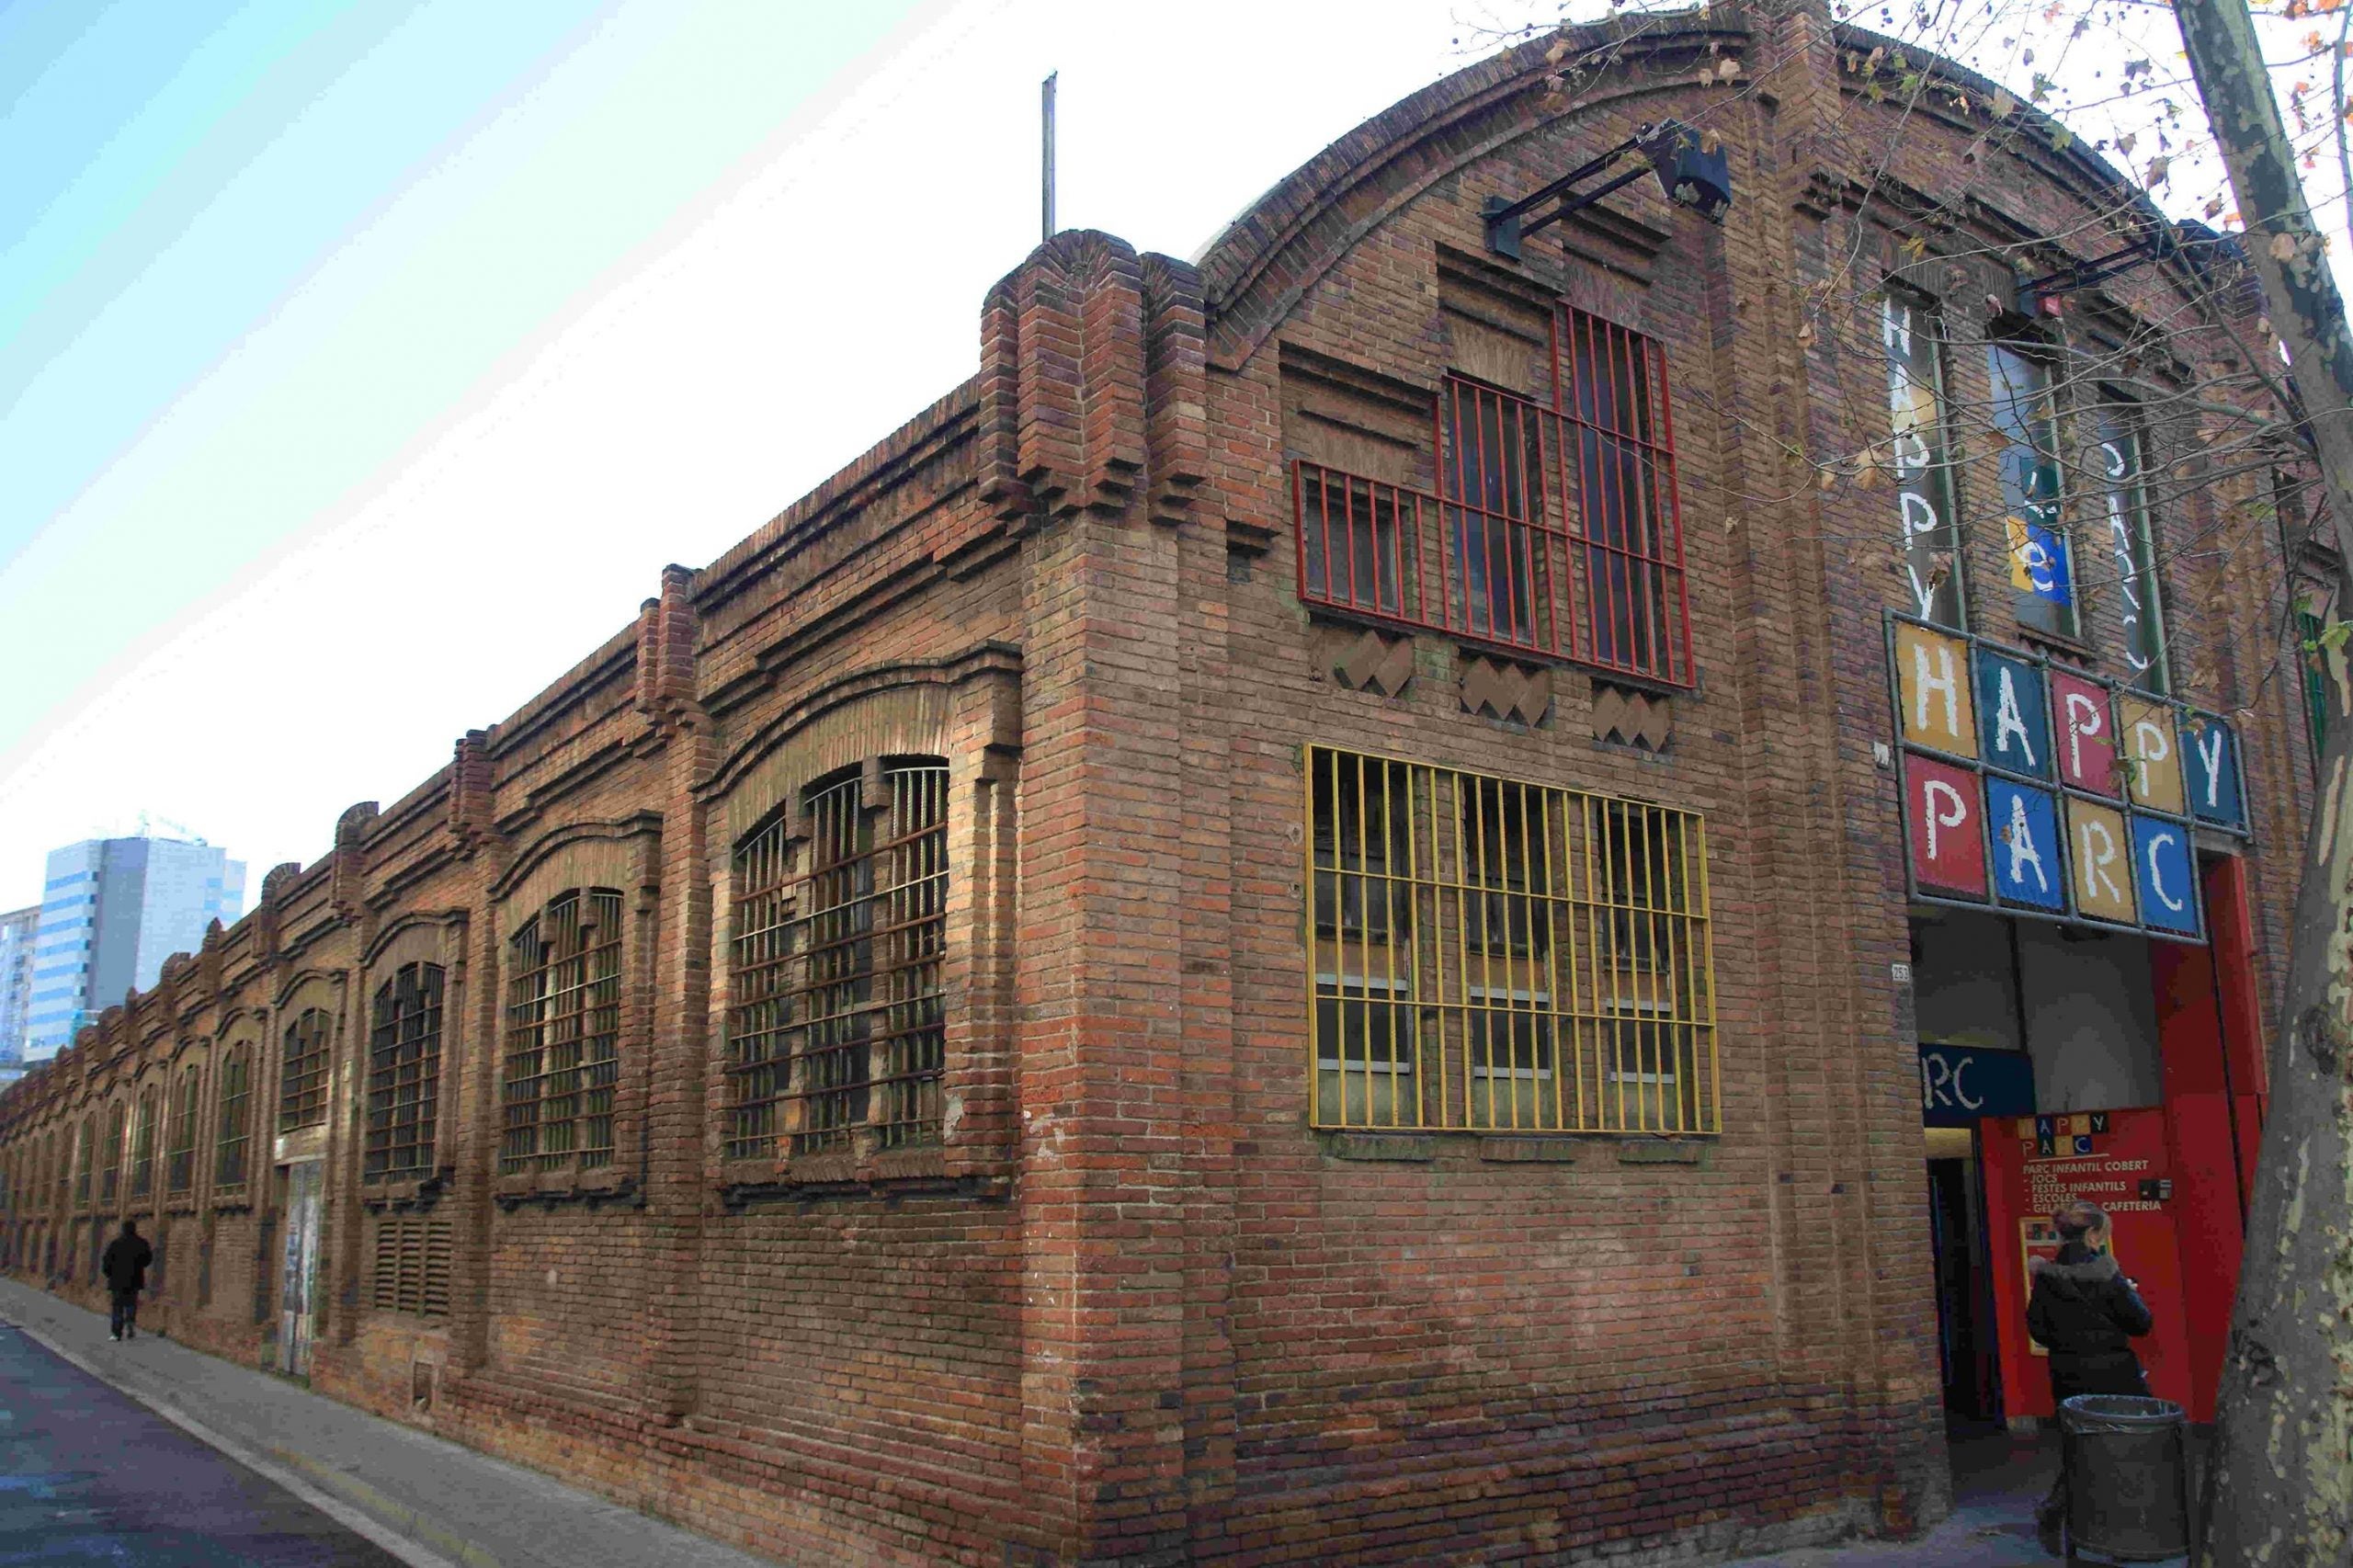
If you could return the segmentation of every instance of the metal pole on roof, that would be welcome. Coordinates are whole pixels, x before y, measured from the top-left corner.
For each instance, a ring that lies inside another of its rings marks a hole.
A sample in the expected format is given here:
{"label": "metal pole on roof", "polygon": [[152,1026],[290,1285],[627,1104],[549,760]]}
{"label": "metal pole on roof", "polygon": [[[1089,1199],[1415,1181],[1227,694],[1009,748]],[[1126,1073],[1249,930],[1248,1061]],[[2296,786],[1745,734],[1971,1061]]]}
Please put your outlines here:
{"label": "metal pole on roof", "polygon": [[1042,166],[1041,170],[1042,240],[1051,240],[1056,232],[1055,203],[1055,109],[1057,72],[1049,74],[1041,85]]}

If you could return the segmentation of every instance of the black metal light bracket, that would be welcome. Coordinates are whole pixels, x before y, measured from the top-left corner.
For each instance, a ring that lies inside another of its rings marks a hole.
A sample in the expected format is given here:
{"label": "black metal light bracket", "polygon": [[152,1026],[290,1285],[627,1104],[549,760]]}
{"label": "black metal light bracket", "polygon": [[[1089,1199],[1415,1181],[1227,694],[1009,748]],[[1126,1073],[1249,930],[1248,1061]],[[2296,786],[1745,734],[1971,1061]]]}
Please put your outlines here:
{"label": "black metal light bracket", "polygon": [[2143,217],[2136,238],[2105,256],[2072,264],[2022,282],[2018,287],[2018,307],[2023,314],[2042,314],[2046,302],[2062,295],[2094,287],[2146,263],[2184,257],[2203,275],[2217,262],[2244,259],[2244,252],[2234,236],[2220,233],[2195,221],[2168,222],[2160,218]]}
{"label": "black metal light bracket", "polygon": [[[1640,178],[1645,167],[1639,165],[1588,191],[1578,192],[1575,187],[1605,171],[1629,153],[1641,153],[1668,200],[1691,208],[1711,222],[1721,224],[1732,203],[1727,159],[1721,148],[1709,149],[1699,132],[1673,119],[1640,126],[1633,136],[1516,202],[1491,196],[1483,208],[1487,244],[1492,251],[1516,260],[1522,258],[1522,239],[1584,209]],[[1527,215],[1550,201],[1553,210],[1531,219]]]}

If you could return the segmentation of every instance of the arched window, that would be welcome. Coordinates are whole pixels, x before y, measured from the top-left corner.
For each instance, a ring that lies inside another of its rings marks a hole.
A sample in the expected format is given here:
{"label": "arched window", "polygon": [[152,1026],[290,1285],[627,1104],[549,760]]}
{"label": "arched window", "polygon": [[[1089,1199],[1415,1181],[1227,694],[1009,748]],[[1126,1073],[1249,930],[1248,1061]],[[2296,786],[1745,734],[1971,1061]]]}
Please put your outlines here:
{"label": "arched window", "polygon": [[166,1176],[167,1191],[174,1194],[187,1193],[192,1188],[198,1122],[201,1108],[199,1069],[191,1065],[184,1071],[171,1120]]}
{"label": "arched window", "polygon": [[332,1021],[324,1011],[314,1007],[304,1010],[285,1032],[280,1086],[278,1131],[282,1133],[325,1122]]}
{"label": "arched window", "polygon": [[927,757],[883,767],[875,800],[862,772],[818,783],[804,797],[805,866],[790,866],[791,825],[783,817],[748,836],[736,850],[728,1157],[756,1158],[774,1153],[779,1132],[790,1132],[795,1153],[849,1147],[870,1124],[884,1148],[935,1142],[939,1132],[945,1023],[942,971],[946,936],[948,769]]}
{"label": "arched window", "polygon": [[426,1171],[433,1165],[443,1006],[443,969],[438,965],[414,962],[403,967],[375,994],[370,1043],[363,1171],[367,1178],[394,1176]]}
{"label": "arched window", "polygon": [[245,1181],[252,1051],[248,1044],[233,1045],[223,1059],[220,1075],[214,1183],[217,1187],[239,1187]]}
{"label": "arched window", "polygon": [[133,1199],[150,1197],[153,1190],[155,1145],[160,1098],[155,1088],[151,1085],[139,1093],[132,1134],[131,1195]]}
{"label": "arched window", "polygon": [[608,888],[561,892],[512,937],[503,1080],[500,1171],[511,1174],[609,1164],[613,1150],[613,1119],[621,998],[622,894]]}
{"label": "arched window", "polygon": [[100,1177],[99,1204],[101,1208],[112,1209],[119,1194],[120,1166],[124,1149],[126,1111],[124,1103],[118,1099],[107,1108],[105,1125],[105,1134],[100,1146]]}
{"label": "arched window", "polygon": [[86,1209],[90,1205],[93,1183],[93,1167],[98,1133],[98,1119],[95,1112],[83,1121],[78,1136],[74,1188],[74,1203],[76,1208]]}

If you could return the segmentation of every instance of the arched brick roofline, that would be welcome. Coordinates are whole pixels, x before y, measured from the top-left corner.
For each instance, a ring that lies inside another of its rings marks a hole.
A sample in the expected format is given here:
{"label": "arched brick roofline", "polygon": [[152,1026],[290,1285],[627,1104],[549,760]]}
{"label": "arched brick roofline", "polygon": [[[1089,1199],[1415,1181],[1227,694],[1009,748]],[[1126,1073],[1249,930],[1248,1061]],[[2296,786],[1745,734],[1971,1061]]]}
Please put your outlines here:
{"label": "arched brick roofline", "polygon": [[[2123,187],[2133,189],[2145,216],[2163,217],[2159,210],[2131,181],[2080,138],[2074,138],[2064,153],[2049,151],[2053,134],[2064,129],[2061,120],[2022,101],[2013,112],[2022,123],[2039,132],[2043,153],[2071,166],[2081,187],[2075,193],[2087,198]],[[1970,94],[1973,98],[1989,100],[2003,88],[1997,84],[1955,61],[1930,53],[1861,27],[1842,23],[1833,25],[1833,41],[1842,60],[1849,50],[1867,56],[1874,48],[1902,51],[1927,73]],[[1936,118],[1949,119],[1953,118],[1932,95],[1923,95],[1922,107]]]}
{"label": "arched brick roofline", "polygon": [[[1611,83],[1557,117],[1536,109],[1552,33],[1489,57],[1411,95],[1347,132],[1281,180],[1224,227],[1196,256],[1211,316],[1210,362],[1221,369],[1235,369],[1282,323],[1295,301],[1365,233],[1430,186],[1495,148],[1552,119],[1575,118],[1609,103],[1687,87],[1670,73]],[[1697,56],[1712,45],[1737,58],[1763,40],[1728,7],[1642,18],[1577,32],[1572,48],[1582,51],[1606,46],[1617,32],[1632,58]],[[2062,153],[2050,148],[2059,120],[2022,104],[2019,122],[2040,133],[2040,155],[2071,176],[2072,192],[2086,201],[2135,186],[2079,138]],[[1998,86],[1963,65],[1857,27],[1835,23],[1831,41],[1837,53],[1904,47],[1911,62],[1981,99],[1990,99]],[[1529,107],[1517,116],[1495,118],[1498,104],[1525,97]],[[2158,210],[2141,194],[2138,202],[2152,216]]]}
{"label": "arched brick roofline", "polygon": [[[1196,258],[1211,315],[1210,361],[1220,369],[1234,369],[1281,323],[1297,299],[1360,236],[1431,184],[1552,117],[1530,109],[1509,125],[1490,119],[1496,106],[1518,96],[1536,94],[1552,67],[1543,59],[1553,35],[1547,34],[1489,57],[1411,95],[1347,132],[1280,181],[1224,227]],[[1694,11],[1579,30],[1576,48],[1601,47],[1615,35],[1641,57],[1698,55],[1713,43],[1731,55],[1744,54],[1754,35],[1726,11]],[[1586,99],[1580,111],[1624,98],[1687,89],[1688,82],[1663,75],[1654,80],[1627,80]]]}

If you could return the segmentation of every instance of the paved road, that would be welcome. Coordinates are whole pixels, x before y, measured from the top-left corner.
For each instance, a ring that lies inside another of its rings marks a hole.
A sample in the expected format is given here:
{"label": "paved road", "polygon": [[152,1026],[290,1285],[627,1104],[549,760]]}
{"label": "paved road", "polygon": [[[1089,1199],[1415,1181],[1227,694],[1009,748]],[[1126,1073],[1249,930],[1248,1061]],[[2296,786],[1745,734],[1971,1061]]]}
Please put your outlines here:
{"label": "paved road", "polygon": [[[111,1387],[71,1366],[10,1325],[0,1324],[0,1565],[105,1565],[108,1568],[398,1568],[398,1560],[346,1529],[284,1490],[229,1460]],[[156,1342],[144,1337],[106,1351],[133,1358]]]}

